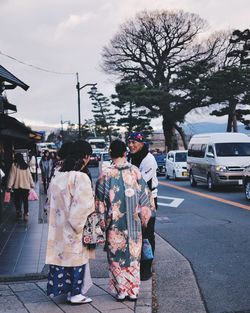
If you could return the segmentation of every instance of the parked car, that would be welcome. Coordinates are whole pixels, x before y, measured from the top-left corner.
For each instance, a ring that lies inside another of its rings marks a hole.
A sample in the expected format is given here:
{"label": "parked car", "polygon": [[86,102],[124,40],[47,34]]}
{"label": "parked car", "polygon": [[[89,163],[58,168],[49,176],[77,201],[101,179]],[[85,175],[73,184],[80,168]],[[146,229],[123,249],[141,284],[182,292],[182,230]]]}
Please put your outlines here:
{"label": "parked car", "polygon": [[243,186],[243,169],[250,164],[250,137],[242,133],[209,133],[205,134],[194,135],[189,142],[187,162],[188,164],[190,182],[191,186],[196,186],[197,182],[202,182],[207,184],[209,192],[211,191],[220,185],[228,186],[227,185]]}
{"label": "parked car", "polygon": [[99,173],[101,173],[105,168],[106,167],[110,165],[112,161],[111,160],[110,154],[107,152],[102,152],[100,153],[99,168]]}
{"label": "parked car", "polygon": [[186,159],[187,161],[187,150],[172,150],[167,153],[166,162],[166,171],[165,175],[167,180],[169,177],[173,177],[175,180],[179,179],[188,178],[187,164]]}
{"label": "parked car", "polygon": [[243,172],[243,181],[245,196],[248,201],[250,201],[250,165],[246,167]]}
{"label": "parked car", "polygon": [[92,155],[90,157],[89,166],[98,167],[100,158],[100,154],[98,153],[92,153]]}
{"label": "parked car", "polygon": [[57,152],[57,147],[55,143],[51,142],[40,142],[42,143],[37,143],[36,146],[37,146],[37,150],[38,156],[42,156],[44,151],[47,150],[50,152]]}
{"label": "parked car", "polygon": [[165,175],[166,168],[165,167],[166,158],[165,154],[161,153],[157,153],[159,154],[154,154],[154,156],[156,160],[158,166],[157,171],[157,175]]}

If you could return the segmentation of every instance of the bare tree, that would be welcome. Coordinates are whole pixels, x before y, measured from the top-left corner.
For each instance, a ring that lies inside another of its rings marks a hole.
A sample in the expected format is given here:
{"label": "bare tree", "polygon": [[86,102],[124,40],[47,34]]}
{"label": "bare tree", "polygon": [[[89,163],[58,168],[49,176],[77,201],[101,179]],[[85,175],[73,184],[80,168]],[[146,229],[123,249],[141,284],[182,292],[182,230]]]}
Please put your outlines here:
{"label": "bare tree", "polygon": [[215,35],[205,42],[199,40],[200,34],[206,30],[207,22],[195,14],[179,11],[174,12],[168,11],[155,11],[151,12],[143,11],[137,15],[134,19],[129,20],[121,26],[119,31],[110,42],[103,50],[103,68],[105,72],[118,75],[121,78],[128,77],[133,80],[143,82],[146,88],[163,91],[166,96],[164,103],[158,106],[156,102],[144,104],[148,108],[163,117],[163,129],[165,137],[166,145],[168,149],[172,148],[174,130],[181,131],[176,119],[173,108],[174,105],[169,96],[171,82],[183,65],[192,65],[204,59],[212,61],[219,55],[224,48],[224,39],[219,35]]}

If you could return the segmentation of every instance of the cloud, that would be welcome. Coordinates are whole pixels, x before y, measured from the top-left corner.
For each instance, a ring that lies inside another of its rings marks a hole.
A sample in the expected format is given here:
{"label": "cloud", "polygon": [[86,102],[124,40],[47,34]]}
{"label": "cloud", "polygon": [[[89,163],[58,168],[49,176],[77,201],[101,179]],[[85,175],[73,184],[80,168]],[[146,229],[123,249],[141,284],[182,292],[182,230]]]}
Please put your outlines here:
{"label": "cloud", "polygon": [[[136,13],[142,10],[164,9],[169,10],[180,9],[198,14],[209,22],[212,30],[218,30],[229,27],[243,29],[249,27],[249,20],[250,0],[244,0],[148,0],[93,0],[89,1],[77,0],[72,1],[64,0],[45,0],[41,1],[27,0],[0,0],[0,18],[2,31],[0,39],[0,50],[27,63],[58,72],[79,72],[80,84],[93,83],[97,82],[99,91],[108,96],[114,92],[115,79],[100,71],[101,52],[103,47],[111,40],[115,33],[119,31],[119,26],[129,18],[133,18]],[[0,54],[0,64],[30,86],[29,90],[25,92],[19,88],[7,91],[9,101],[17,105],[18,113],[13,116],[21,120],[26,120],[33,125],[43,121],[48,124],[58,124],[61,119],[77,123],[78,117],[77,106],[76,75],[56,75],[51,73],[39,71],[9,59]],[[81,119],[92,118],[91,102],[87,94],[88,87],[81,91]],[[162,123],[158,120],[154,122],[155,127]]]}
{"label": "cloud", "polygon": [[75,15],[73,14],[69,16],[66,20],[60,23],[59,24],[56,28],[54,37],[56,41],[57,40],[59,40],[66,34],[64,33],[70,31],[74,30],[79,27],[88,22],[92,19],[94,18],[94,14],[90,13],[85,13],[81,15]]}

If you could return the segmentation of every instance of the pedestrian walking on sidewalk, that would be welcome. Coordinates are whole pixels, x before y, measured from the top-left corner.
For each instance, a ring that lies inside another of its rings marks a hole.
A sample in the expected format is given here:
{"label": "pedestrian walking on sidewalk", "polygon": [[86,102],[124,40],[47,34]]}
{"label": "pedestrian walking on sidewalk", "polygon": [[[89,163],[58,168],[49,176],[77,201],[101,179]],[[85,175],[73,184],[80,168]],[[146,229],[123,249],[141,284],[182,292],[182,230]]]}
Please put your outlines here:
{"label": "pedestrian walking on sidewalk", "polygon": [[145,227],[152,213],[146,189],[146,184],[141,175],[140,170],[126,161],[126,144],[119,140],[114,140],[110,146],[110,153],[113,163],[102,172],[96,183],[96,211],[103,217],[103,223],[101,223],[106,231],[106,241],[105,248],[107,255],[109,266],[110,279],[109,284],[112,292],[116,293],[117,301],[123,301],[127,296],[130,301],[135,301],[139,295],[140,277],[140,262],[142,243],[142,227]]}
{"label": "pedestrian walking on sidewalk", "polygon": [[34,182],[36,183],[37,181],[37,166],[38,168],[37,164],[36,153],[35,155],[34,151],[30,151],[29,156],[29,161],[28,163],[31,174]]}
{"label": "pedestrian walking on sidewalk", "polygon": [[44,193],[47,194],[47,190],[49,185],[52,173],[53,166],[53,162],[51,158],[48,150],[45,150],[39,164],[41,170],[42,182],[43,180]]}
{"label": "pedestrian walking on sidewalk", "polygon": [[[147,147],[144,141],[145,139],[143,134],[139,132],[134,132],[128,135],[128,146],[130,150],[130,160],[132,164],[138,167],[142,175],[148,186],[150,193],[151,204],[157,209],[157,188],[158,184],[157,173],[157,163],[153,155],[149,152]],[[154,254],[155,248],[155,213],[150,219],[148,223],[147,227],[143,235],[143,239],[146,238],[148,239],[151,245]],[[141,265],[140,269],[141,273],[141,280],[144,281],[150,279],[152,275],[152,265],[153,259],[149,260],[141,260]]]}
{"label": "pedestrian walking on sidewalk", "polygon": [[22,215],[22,205],[23,207],[23,217],[24,221],[28,221],[28,214],[29,216],[28,207],[28,197],[30,188],[34,188],[35,185],[30,172],[28,165],[24,160],[22,153],[17,153],[14,157],[14,161],[11,168],[9,176],[7,186],[9,192],[12,188],[13,190],[14,203],[16,210],[16,217],[21,219]]}
{"label": "pedestrian walking on sidewalk", "polygon": [[83,229],[87,219],[88,215],[94,211],[94,197],[89,176],[85,173],[92,151],[90,144],[85,141],[77,141],[71,145],[71,149],[65,158],[61,169],[55,175],[51,181],[48,191],[48,198],[46,206],[48,213],[48,222],[49,226],[48,233],[48,239],[46,257],[46,262],[49,266],[48,282],[47,287],[47,293],[50,297],[67,294],[67,300],[72,303],[82,304],[91,302],[93,300],[81,294],[83,286],[86,265],[89,261],[89,258],[94,257],[94,251],[89,249],[82,244]]}

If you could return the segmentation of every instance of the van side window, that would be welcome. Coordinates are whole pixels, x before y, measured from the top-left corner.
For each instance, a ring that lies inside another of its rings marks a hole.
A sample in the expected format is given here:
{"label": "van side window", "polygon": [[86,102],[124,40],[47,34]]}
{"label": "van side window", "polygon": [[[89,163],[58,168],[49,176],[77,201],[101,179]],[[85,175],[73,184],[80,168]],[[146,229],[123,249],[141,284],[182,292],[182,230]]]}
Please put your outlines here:
{"label": "van side window", "polygon": [[217,156],[229,157],[232,156],[250,156],[250,143],[246,142],[239,143],[235,142],[231,142],[229,143],[216,143],[215,145]]}
{"label": "van side window", "polygon": [[203,158],[205,154],[206,146],[206,144],[192,144],[189,149],[188,152],[188,156],[200,158]]}

